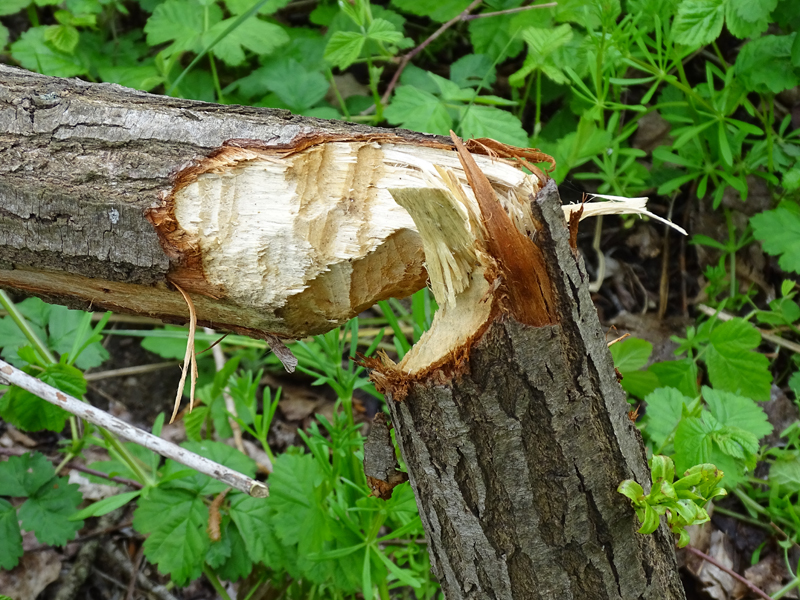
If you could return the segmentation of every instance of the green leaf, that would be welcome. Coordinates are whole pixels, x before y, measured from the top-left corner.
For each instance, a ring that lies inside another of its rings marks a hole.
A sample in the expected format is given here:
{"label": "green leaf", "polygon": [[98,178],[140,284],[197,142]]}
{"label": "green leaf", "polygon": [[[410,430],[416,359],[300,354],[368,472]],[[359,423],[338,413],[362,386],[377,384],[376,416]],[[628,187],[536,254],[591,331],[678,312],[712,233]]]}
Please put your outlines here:
{"label": "green leaf", "polygon": [[[290,38],[281,26],[266,22],[253,16],[242,23],[232,32],[220,40],[213,48],[213,54],[230,66],[238,66],[245,62],[245,48],[259,55],[271,54],[275,49],[288,43]],[[209,45],[230,26],[237,17],[232,17],[216,24],[201,36],[201,44],[204,48]]]}
{"label": "green leaf", "polygon": [[[226,6],[232,15],[237,16],[246,12],[260,0],[224,0]],[[292,0],[269,0],[258,10],[258,14],[267,15],[273,14],[288,4]]]}
{"label": "green leaf", "polygon": [[491,59],[486,54],[471,54],[461,57],[450,65],[450,79],[461,88],[476,86],[483,84],[483,87],[489,88],[494,84],[496,77],[495,69]]}
{"label": "green leaf", "polygon": [[144,91],[150,91],[154,88],[163,83],[164,79],[154,64],[143,64],[139,65],[111,66],[100,67],[98,71],[103,82],[112,83],[116,83],[123,86]]}
{"label": "green leaf", "polygon": [[692,47],[706,45],[717,39],[721,32],[724,21],[725,4],[724,0],[683,0],[678,8],[677,16],[674,24],[673,33],[677,42]]}
{"label": "green leaf", "polygon": [[790,455],[774,462],[770,467],[769,477],[771,484],[780,486],[780,494],[793,493],[800,492],[800,456],[794,455]]}
{"label": "green leaf", "polygon": [[734,7],[735,2],[729,0],[726,4],[725,11],[725,20],[728,30],[735,36],[741,39],[756,37],[767,30],[770,22],[768,16],[754,21],[750,21],[741,17]]}
{"label": "green leaf", "polygon": [[738,16],[747,21],[752,22],[767,19],[772,11],[778,6],[778,0],[760,0],[756,2],[749,0],[726,0],[732,10],[736,12]]}
{"label": "green leaf", "polygon": [[[36,431],[44,429],[59,432],[63,429],[70,414],[60,408],[43,400],[31,393],[17,387],[13,387],[0,398],[0,415],[8,422],[25,431]],[[86,384],[82,372],[74,367],[60,363],[47,365],[43,372],[38,373],[38,378],[44,382],[74,397],[81,398],[86,392]]]}
{"label": "green leaf", "polygon": [[47,27],[45,31],[44,39],[52,45],[55,49],[68,54],[72,54],[79,41],[80,35],[78,31],[74,26],[61,24]]}
{"label": "green leaf", "polygon": [[[528,17],[528,15],[521,15],[512,13],[471,20],[468,27],[471,42],[476,54],[486,55],[492,61],[501,62],[507,58],[516,57],[522,49],[523,44],[518,34],[525,24],[520,22],[520,16]],[[495,12],[518,7],[522,3],[518,0],[498,2],[498,6],[487,7],[487,11]]]}
{"label": "green leaf", "polygon": [[398,31],[392,23],[384,19],[376,18],[370,25],[367,31],[367,37],[373,40],[393,44],[400,42],[404,37],[402,32]]}
{"label": "green leaf", "polygon": [[434,95],[411,86],[406,85],[398,87],[391,103],[385,111],[384,115],[390,123],[421,132],[446,135],[453,127],[453,121],[443,103]]}
{"label": "green leaf", "polygon": [[471,0],[440,0],[433,2],[429,0],[392,0],[391,4],[403,11],[422,16],[428,16],[433,20],[439,22],[444,22],[451,19],[466,9]]}
{"label": "green leaf", "polygon": [[[251,478],[255,476],[256,466],[253,460],[236,449],[221,442],[207,441],[190,441],[182,443],[181,447],[246,475]],[[170,487],[179,487],[193,491],[202,496],[221,493],[227,487],[225,483],[214,479],[206,475],[193,471],[190,476],[180,478],[170,482]],[[164,476],[179,472],[186,469],[186,467],[170,459],[166,463],[162,471]]]}
{"label": "green leaf", "polygon": [[683,395],[679,390],[669,387],[657,389],[645,398],[646,410],[643,420],[644,427],[643,432],[645,436],[651,440],[655,451],[661,449],[667,440],[675,431],[678,424],[683,417],[684,408],[688,408],[692,402],[692,398]]}
{"label": "green leaf", "polygon": [[47,75],[61,77],[71,77],[86,74],[87,70],[78,57],[59,50],[48,44],[46,38],[47,26],[33,27],[23,32],[18,40],[11,45],[11,56],[20,63],[24,68]]}
{"label": "green leaf", "polygon": [[21,497],[27,497],[32,495],[41,487],[55,476],[55,468],[45,456],[37,452],[23,454],[19,456],[11,456],[5,461],[0,463],[0,496]]}
{"label": "green leaf", "polygon": [[94,503],[72,516],[70,520],[78,520],[105,515],[123,506],[141,494],[141,491],[135,491],[117,494],[103,499]]}
{"label": "green leaf", "polygon": [[354,32],[338,31],[331,36],[325,50],[325,59],[340,69],[345,69],[358,59],[365,42],[365,38],[362,34]]}
{"label": "green leaf", "polygon": [[555,28],[530,27],[524,30],[521,35],[528,47],[528,53],[521,69],[509,76],[509,83],[514,86],[521,86],[528,75],[535,70],[541,70],[543,74],[556,83],[564,84],[569,83],[569,78],[565,75],[560,66],[554,62],[553,55],[560,47],[570,42],[573,36],[572,27],[568,24],[563,24]]}
{"label": "green leaf", "polygon": [[721,425],[739,428],[753,434],[757,440],[773,432],[773,426],[769,423],[766,412],[752,400],[726,391],[712,389],[704,385],[702,392],[704,399],[710,412]]}
{"label": "green leaf", "polygon": [[243,494],[236,494],[231,500],[230,514],[239,531],[245,531],[244,543],[250,558],[255,562],[262,562],[270,568],[276,570],[282,569],[284,562],[284,551],[271,525],[279,518],[271,508],[270,503],[265,499],[254,498]]}
{"label": "green leaf", "polygon": [[519,119],[508,111],[489,106],[472,105],[462,109],[459,127],[462,136],[468,138],[491,137],[501,142],[517,146],[526,147],[528,143],[528,135],[522,127]]}
{"label": "green leaf", "polygon": [[196,579],[202,572],[202,563],[211,543],[206,532],[208,511],[201,498],[192,493],[180,490],[155,488],[151,490],[148,496],[139,500],[133,521],[134,528],[141,533],[149,534],[144,544],[144,552],[147,559],[157,565],[161,573],[170,575],[177,585],[184,585],[189,581]]}
{"label": "green leaf", "polygon": [[736,318],[719,325],[710,334],[710,344],[705,355],[710,380],[715,389],[733,392],[758,400],[769,400],[772,378],[769,368],[769,361],[764,355],[753,351],[761,342],[760,333],[752,324],[740,318]]}
{"label": "green leaf", "polygon": [[69,484],[66,477],[52,478],[48,483],[41,487],[25,501],[18,511],[18,515],[25,530],[34,532],[38,542],[49,545],[63,545],[74,538],[75,534],[83,527],[83,520],[73,521],[69,518],[76,512],[82,500],[77,484]]}
{"label": "green leaf", "polygon": [[[243,537],[238,528],[233,522],[229,522],[225,531],[225,537],[228,541],[230,551],[229,555],[222,565],[216,568],[217,572],[221,579],[228,581],[236,581],[250,574],[252,570],[253,563],[248,553]],[[249,536],[253,532],[248,532]]]}
{"label": "green leaf", "polygon": [[179,52],[200,50],[200,36],[205,32],[204,11],[208,10],[209,18],[208,26],[212,27],[221,20],[221,9],[214,4],[208,7],[204,8],[194,1],[190,0],[167,0],[157,6],[144,27],[144,31],[147,35],[147,43],[151,46],[159,45],[168,42],[173,43],[161,52],[166,57]]}
{"label": "green leaf", "polygon": [[17,512],[14,506],[5,500],[0,499],[0,569],[11,570],[18,564],[19,558],[23,555],[22,538],[18,522]]}
{"label": "green leaf", "polygon": [[791,62],[792,47],[797,32],[784,36],[767,35],[750,41],[744,45],[737,56],[734,71],[738,79],[747,90],[764,94],[776,94],[800,84],[800,77]]}
{"label": "green leaf", "polygon": [[756,238],[763,242],[763,250],[769,254],[779,256],[779,266],[786,271],[800,272],[800,215],[780,206],[776,209],[767,211],[754,215],[750,220]]}
{"label": "green leaf", "polygon": [[329,90],[330,84],[322,73],[309,71],[304,66],[293,59],[278,59],[267,64],[253,73],[251,77],[257,75],[259,79],[259,84],[268,90],[274,92],[286,105],[292,112],[301,113],[322,101]]}
{"label": "green leaf", "polygon": [[699,395],[699,389],[697,384],[698,374],[697,367],[694,361],[690,359],[683,359],[679,360],[669,361],[655,363],[647,369],[657,376],[660,384],[664,387],[672,387],[678,389],[684,396],[695,397]]}
{"label": "green leaf", "polygon": [[[81,322],[87,315],[84,311],[67,309],[65,306],[52,306],[48,320],[48,329],[49,333],[48,346],[61,355],[72,352],[76,337],[79,333]],[[79,369],[87,369],[99,366],[111,356],[98,339],[85,347],[74,363]],[[86,337],[91,333],[91,326],[83,339],[79,340],[81,345],[86,341]]]}
{"label": "green leaf", "polygon": [[220,529],[221,536],[219,540],[215,541],[211,541],[208,551],[205,557],[205,562],[214,569],[218,569],[231,555],[232,550],[231,543],[230,528],[236,529],[236,527],[227,517],[223,517]]}
{"label": "green leaf", "polygon": [[31,2],[31,0],[3,0],[3,2],[0,2],[0,16],[14,14],[20,11],[28,6]]}
{"label": "green leaf", "polygon": [[638,370],[646,366],[653,349],[653,345],[649,342],[645,340],[637,338],[630,338],[610,346],[610,351],[614,360],[615,367],[624,375],[630,372]]}

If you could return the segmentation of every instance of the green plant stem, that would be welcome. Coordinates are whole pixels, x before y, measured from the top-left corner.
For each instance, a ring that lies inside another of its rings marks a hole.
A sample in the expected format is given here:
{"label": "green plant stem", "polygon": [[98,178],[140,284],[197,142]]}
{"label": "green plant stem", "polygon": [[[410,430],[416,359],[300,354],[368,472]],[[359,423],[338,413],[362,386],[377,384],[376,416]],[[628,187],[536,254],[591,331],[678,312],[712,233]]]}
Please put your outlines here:
{"label": "green plant stem", "polygon": [[204,563],[203,566],[203,571],[212,586],[222,599],[223,600],[231,600],[231,599],[224,587],[221,583],[218,577],[214,572],[208,565]]}
{"label": "green plant stem", "polygon": [[381,600],[390,600],[390,596],[388,586],[386,579],[383,579],[378,585],[379,593]]}
{"label": "green plant stem", "polygon": [[541,106],[542,102],[541,87],[541,83],[542,75],[541,70],[537,70],[536,75],[536,97],[535,114],[534,133],[534,137],[538,137],[541,130]]}
{"label": "green plant stem", "polygon": [[212,78],[217,95],[217,100],[219,104],[224,104],[224,97],[223,92],[221,88],[220,81],[218,75],[213,52],[209,51],[208,55],[212,77]]}
{"label": "green plant stem", "polygon": [[100,427],[99,431],[106,441],[113,449],[118,454],[120,459],[128,465],[135,474],[139,481],[144,485],[151,485],[155,482],[143,471],[138,461],[124,446],[117,438]]}
{"label": "green plant stem", "polygon": [[23,315],[19,311],[14,303],[8,296],[4,290],[0,290],[0,303],[31,344],[47,363],[58,363],[55,357],[46,346],[38,337],[27,322]]}
{"label": "green plant stem", "polygon": [[330,68],[329,68],[326,73],[332,89],[342,112],[346,120],[350,120],[351,116],[346,106],[345,101],[340,92],[337,85],[334,77]]}
{"label": "green plant stem", "polygon": [[27,8],[28,19],[30,20],[32,27],[39,27],[40,25],[35,3],[31,2]]}
{"label": "green plant stem", "polygon": [[788,593],[799,586],[800,586],[800,578],[795,577],[795,578],[782,588],[776,592],[771,595],[773,600],[778,600],[784,597]]}

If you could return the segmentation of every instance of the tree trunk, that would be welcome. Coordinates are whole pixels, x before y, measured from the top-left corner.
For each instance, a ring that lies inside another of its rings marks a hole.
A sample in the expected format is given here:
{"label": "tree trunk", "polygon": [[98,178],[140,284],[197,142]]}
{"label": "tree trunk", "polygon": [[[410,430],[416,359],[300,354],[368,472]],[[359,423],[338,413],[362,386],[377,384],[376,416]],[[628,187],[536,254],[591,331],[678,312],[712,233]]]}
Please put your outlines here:
{"label": "tree trunk", "polygon": [[549,158],[534,151],[515,150],[488,140],[466,146],[475,156],[444,138],[296,117],[282,111],[218,105],[154,96],[119,87],[45,77],[0,65],[0,285],[64,303],[186,321],[187,307],[176,285],[193,297],[200,324],[258,335],[297,337],[329,330],[382,298],[408,295],[430,281],[441,307],[430,333],[399,363],[371,361],[375,377],[387,392],[392,415],[428,536],[432,561],[448,598],[621,598],[682,599],[671,537],[664,527],[652,536],[639,536],[630,503],[614,490],[623,479],[649,480],[642,442],[626,414],[626,405],[588,291],[586,274],[569,238],[555,185],[530,163],[530,177],[502,158],[542,161]]}

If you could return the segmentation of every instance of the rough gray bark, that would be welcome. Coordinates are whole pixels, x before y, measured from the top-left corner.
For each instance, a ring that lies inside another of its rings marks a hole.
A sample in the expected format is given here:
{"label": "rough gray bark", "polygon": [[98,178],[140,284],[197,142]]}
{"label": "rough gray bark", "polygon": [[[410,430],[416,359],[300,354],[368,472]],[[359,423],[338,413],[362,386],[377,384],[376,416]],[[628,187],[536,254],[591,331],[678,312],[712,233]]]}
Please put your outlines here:
{"label": "rough gray bark", "polygon": [[[288,144],[300,136],[314,134],[373,135],[388,131],[341,122],[299,117],[286,111],[237,106],[225,106],[153,95],[110,84],[96,84],[39,75],[0,64],[0,285],[73,306],[102,308],[148,315],[177,322],[185,321],[187,310],[179,294],[165,285],[172,265],[144,212],[160,204],[161,195],[172,188],[176,171],[221,147],[226,140],[244,138],[273,146]],[[201,324],[218,327],[242,325],[241,308],[234,303],[216,302],[212,291],[196,301]],[[389,133],[410,142],[435,138],[398,130]],[[254,310],[248,316],[253,330],[270,330],[267,322],[258,323]]]}
{"label": "rough gray bark", "polygon": [[554,288],[560,323],[542,327],[524,326],[506,315],[494,321],[471,349],[455,378],[445,374],[450,364],[403,389],[404,400],[394,402],[390,385],[388,403],[428,538],[432,564],[448,599],[571,599],[660,600],[684,598],[676,568],[673,538],[664,526],[651,536],[636,534],[638,523],[628,502],[621,502],[616,489],[622,480],[650,481],[641,438],[627,415],[627,407],[588,289],[588,277],[581,258],[571,249],[556,187],[551,180],[533,202],[533,215],[543,226],[537,234]]}

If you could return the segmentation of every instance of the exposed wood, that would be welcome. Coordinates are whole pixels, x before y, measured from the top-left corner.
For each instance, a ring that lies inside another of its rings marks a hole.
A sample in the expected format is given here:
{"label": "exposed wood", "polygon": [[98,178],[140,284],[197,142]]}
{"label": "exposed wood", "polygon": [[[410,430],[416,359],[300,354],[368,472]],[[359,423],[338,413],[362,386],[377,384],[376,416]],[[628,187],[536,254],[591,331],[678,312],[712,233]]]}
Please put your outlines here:
{"label": "exposed wood", "polygon": [[[487,215],[498,215],[451,193],[450,204],[463,203],[467,217],[457,217],[458,210],[438,211],[436,219],[453,219],[439,231],[450,232],[458,224],[481,224],[468,251],[461,236],[454,245],[441,235],[426,235],[424,202],[409,201],[410,190],[401,191],[398,198],[418,223],[429,263],[447,255],[442,246],[463,257],[461,277],[470,283],[458,293],[436,295],[441,306],[430,331],[397,366],[386,357],[366,361],[380,390],[384,390],[428,538],[432,564],[448,599],[560,599],[671,600],[685,597],[677,572],[671,534],[663,526],[652,536],[637,535],[638,524],[629,503],[619,502],[618,483],[627,478],[649,481],[645,452],[638,432],[628,417],[626,399],[615,377],[612,361],[588,291],[588,277],[578,253],[573,249],[555,184],[551,180],[529,205],[529,220],[536,225],[532,236],[546,272],[537,272],[538,285],[549,302],[521,311],[509,286],[523,284],[540,262],[531,252],[511,262],[493,253],[512,243],[499,232],[491,244],[487,238]],[[540,325],[519,322],[525,316]],[[530,310],[542,311],[538,318]]]}

